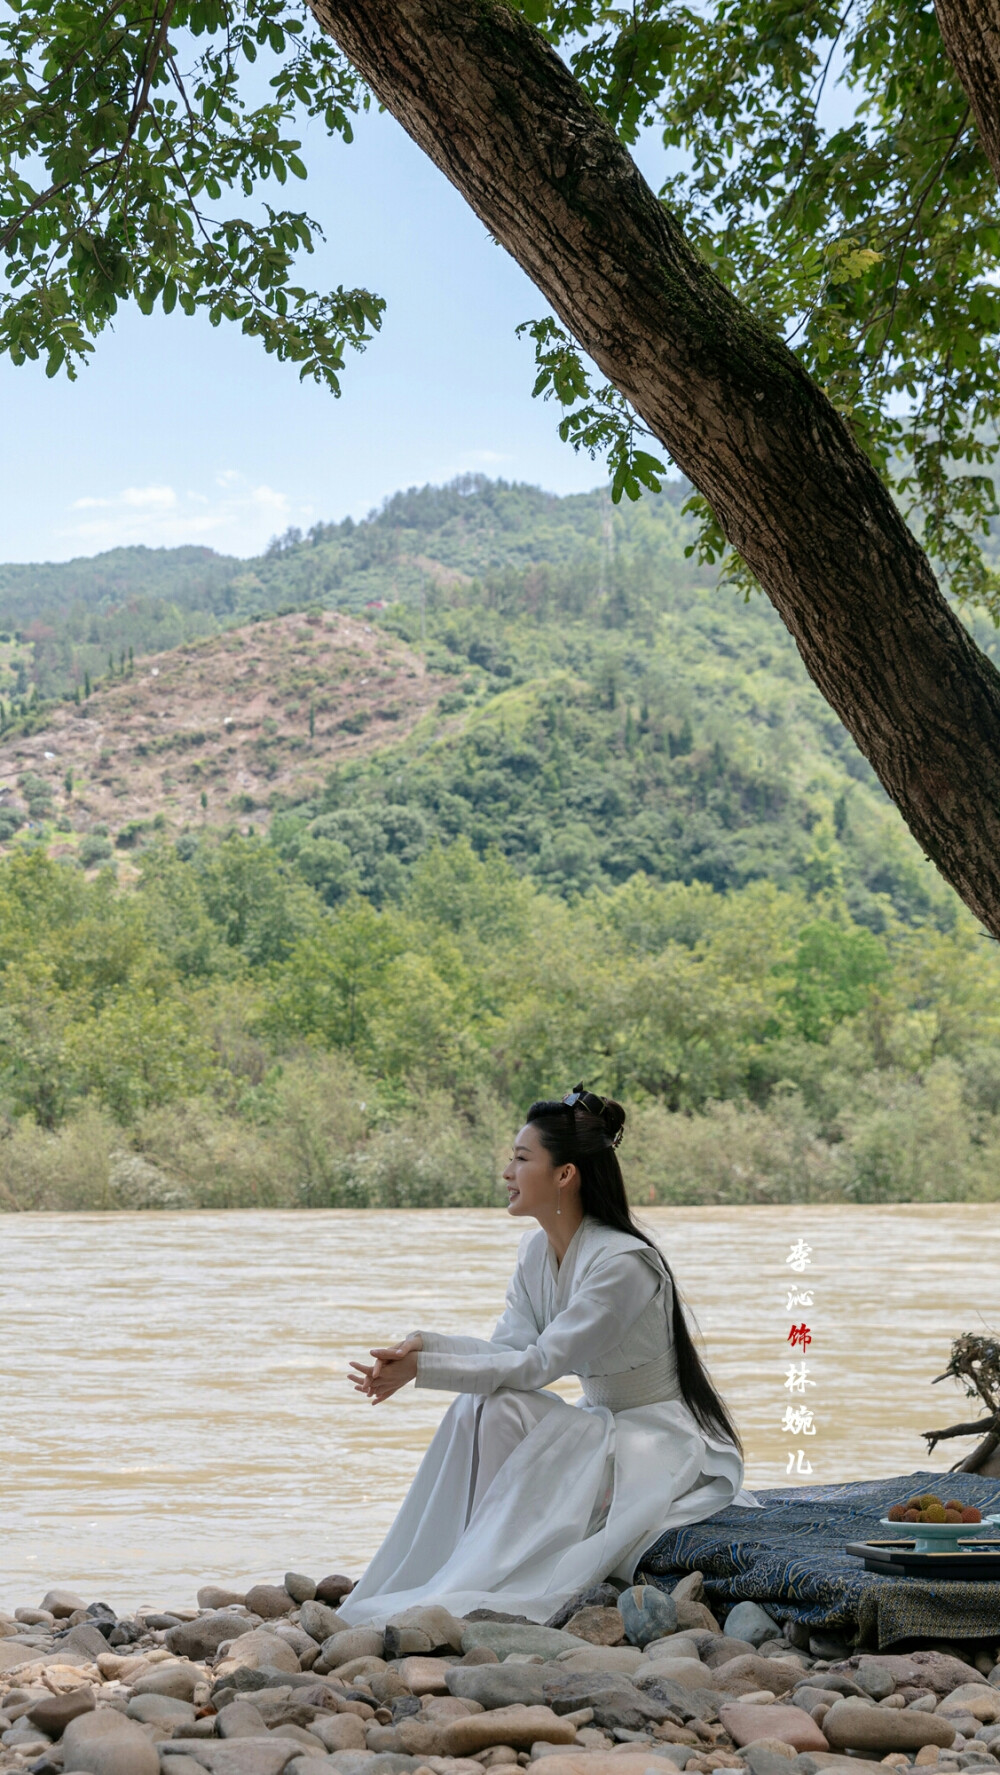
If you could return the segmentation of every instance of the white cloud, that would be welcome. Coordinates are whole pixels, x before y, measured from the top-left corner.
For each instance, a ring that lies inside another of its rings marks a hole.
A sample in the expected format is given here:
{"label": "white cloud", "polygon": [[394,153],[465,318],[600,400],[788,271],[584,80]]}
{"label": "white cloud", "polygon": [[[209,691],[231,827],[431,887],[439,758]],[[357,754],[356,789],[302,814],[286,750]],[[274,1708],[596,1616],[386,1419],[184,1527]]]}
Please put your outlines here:
{"label": "white cloud", "polygon": [[153,486],[142,489],[130,488],[125,489],[120,497],[125,505],[137,508],[157,510],[171,509],[177,505],[177,495],[171,487],[161,486]]}
{"label": "white cloud", "polygon": [[221,552],[251,555],[261,551],[273,535],[292,525],[307,525],[313,518],[312,506],[300,505],[283,492],[265,484],[254,485],[236,469],[217,472],[209,488],[188,488],[182,493],[165,484],[125,488],[113,495],[84,495],[74,499],[68,509],[74,519],[59,533],[68,545],[87,553],[140,543],[152,547],[171,547],[186,543],[204,543]]}
{"label": "white cloud", "polygon": [[264,484],[253,490],[251,497],[254,504],[261,510],[270,511],[283,516],[287,516],[289,509],[289,503],[285,495],[272,489]]}
{"label": "white cloud", "polygon": [[82,497],[74,501],[70,509],[76,510],[99,509],[111,509],[120,505],[145,510],[161,511],[176,506],[177,496],[172,488],[164,486],[153,486],[145,488],[127,488],[113,498]]}

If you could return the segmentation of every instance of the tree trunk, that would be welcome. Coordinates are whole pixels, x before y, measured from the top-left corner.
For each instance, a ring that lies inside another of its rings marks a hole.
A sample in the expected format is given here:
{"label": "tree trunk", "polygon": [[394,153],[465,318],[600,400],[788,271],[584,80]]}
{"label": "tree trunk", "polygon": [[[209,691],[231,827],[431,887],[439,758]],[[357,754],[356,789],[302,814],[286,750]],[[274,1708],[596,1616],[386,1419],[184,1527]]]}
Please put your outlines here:
{"label": "tree trunk", "polygon": [[1000,182],[1000,0],[934,0],[942,40],[973,110],[982,144],[996,177]]}
{"label": "tree trunk", "polygon": [[966,1459],[954,1466],[950,1471],[976,1473],[989,1477],[997,1476],[1000,1468],[996,1459],[997,1451],[1000,1447],[1000,1426],[989,1432]]}
{"label": "tree trunk", "polygon": [[496,238],[521,265],[604,374],[624,393],[715,511],[729,540],[746,558],[794,637],[808,671],[864,752],[922,848],[988,928],[1000,937],[1000,677],[974,644],[940,592],[927,560],[847,427],[789,350],[732,297],[698,256],[572,75],[538,33],[500,0],[309,0],[320,25],[336,40],[387,108],[453,183]]}

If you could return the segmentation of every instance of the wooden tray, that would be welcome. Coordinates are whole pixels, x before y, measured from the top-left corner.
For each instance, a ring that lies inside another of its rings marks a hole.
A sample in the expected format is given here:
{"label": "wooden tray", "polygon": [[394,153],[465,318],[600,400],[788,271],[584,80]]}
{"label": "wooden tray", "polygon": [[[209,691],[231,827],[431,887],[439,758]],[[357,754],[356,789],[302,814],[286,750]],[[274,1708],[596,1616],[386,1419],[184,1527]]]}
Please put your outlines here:
{"label": "wooden tray", "polygon": [[879,1541],[847,1543],[846,1550],[849,1555],[863,1559],[867,1571],[889,1576],[933,1577],[955,1580],[1000,1582],[1000,1535],[979,1539],[965,1549],[916,1553],[912,1542],[898,1539]]}

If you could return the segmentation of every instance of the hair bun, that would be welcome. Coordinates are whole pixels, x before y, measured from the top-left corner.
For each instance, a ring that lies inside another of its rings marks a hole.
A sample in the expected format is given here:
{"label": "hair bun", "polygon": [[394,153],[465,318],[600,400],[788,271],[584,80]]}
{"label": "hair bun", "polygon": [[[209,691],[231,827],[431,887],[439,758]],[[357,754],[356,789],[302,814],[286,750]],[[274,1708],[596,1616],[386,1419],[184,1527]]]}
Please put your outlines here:
{"label": "hair bun", "polygon": [[612,1099],[606,1099],[601,1114],[601,1119],[605,1126],[614,1147],[619,1144],[623,1135],[626,1117],[626,1111],[620,1103]]}
{"label": "hair bun", "polygon": [[625,1111],[620,1103],[587,1090],[582,1082],[563,1098],[562,1105],[575,1115],[581,1112],[600,1123],[611,1146],[617,1147],[620,1143],[624,1129]]}

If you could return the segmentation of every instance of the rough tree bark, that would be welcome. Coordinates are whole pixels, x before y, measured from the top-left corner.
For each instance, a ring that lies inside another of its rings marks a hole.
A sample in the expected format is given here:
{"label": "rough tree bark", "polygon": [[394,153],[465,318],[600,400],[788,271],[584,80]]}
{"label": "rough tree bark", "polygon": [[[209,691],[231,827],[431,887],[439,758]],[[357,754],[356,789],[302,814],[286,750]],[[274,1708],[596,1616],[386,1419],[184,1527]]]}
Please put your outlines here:
{"label": "rough tree bark", "polygon": [[987,1435],[968,1457],[953,1467],[951,1471],[975,1473],[984,1477],[1000,1477],[1000,1428]]}
{"label": "rough tree bark", "polygon": [[996,177],[1000,181],[1000,0],[935,0],[935,8],[942,39],[973,110],[982,143]]}
{"label": "rough tree bark", "polygon": [[1000,1476],[1000,1458],[996,1455],[1000,1447],[1000,1422],[995,1414],[989,1418],[952,1426],[943,1430],[922,1433],[928,1445],[929,1456],[940,1441],[986,1432],[971,1453],[961,1461],[953,1465],[950,1471],[981,1473],[985,1476]]}
{"label": "rough tree bark", "polygon": [[968,1395],[977,1394],[987,1408],[990,1416],[971,1423],[958,1424],[941,1431],[923,1432],[930,1455],[939,1441],[956,1437],[986,1432],[982,1440],[965,1459],[954,1465],[951,1471],[976,1473],[988,1477],[1000,1477],[1000,1340],[991,1334],[963,1333],[953,1343],[948,1367],[932,1384],[949,1379],[959,1380]]}
{"label": "rough tree bark", "polygon": [[500,0],[310,0],[313,11],[386,106],[529,275],[603,373],[624,393],[717,514],[728,539],[746,558],[794,637],[808,671],[864,752],[924,851],[988,928],[1000,934],[1000,677],[968,636],[941,594],[926,558],[846,426],[791,353],[741,306],[704,265],[577,82],[540,35]]}

